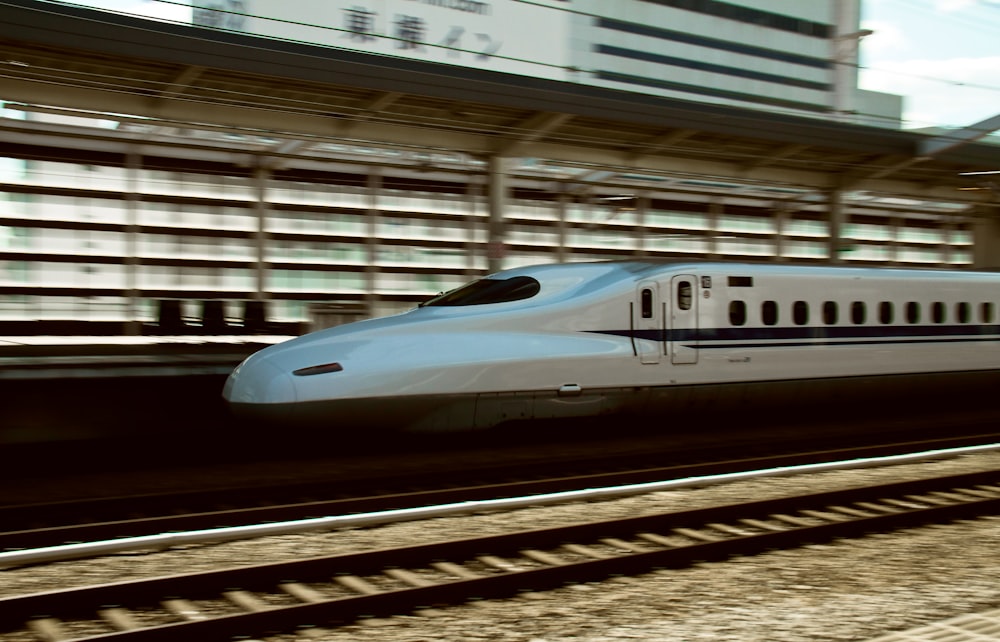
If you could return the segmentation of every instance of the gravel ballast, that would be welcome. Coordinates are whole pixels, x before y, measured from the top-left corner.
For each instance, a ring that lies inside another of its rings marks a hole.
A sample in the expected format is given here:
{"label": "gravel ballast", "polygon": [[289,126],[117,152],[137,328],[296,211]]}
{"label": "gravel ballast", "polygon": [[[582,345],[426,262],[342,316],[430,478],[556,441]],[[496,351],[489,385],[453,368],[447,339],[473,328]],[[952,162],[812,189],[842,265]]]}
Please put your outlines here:
{"label": "gravel ballast", "polygon": [[[990,517],[768,553],[529,594],[508,600],[488,600],[434,610],[432,614],[409,615],[361,622],[341,628],[268,637],[275,642],[298,639],[431,641],[456,640],[504,640],[532,642],[648,640],[819,641],[863,640],[967,613],[1000,607],[1000,517]],[[274,537],[64,562],[0,571],[0,597],[99,583],[414,544],[707,506],[847,487],[993,469],[1000,465],[1000,452],[985,452],[966,456],[893,466],[759,479],[698,488],[679,489],[602,502],[530,508],[502,513],[450,517],[370,528]],[[0,642],[24,640],[23,634],[0,634]]]}

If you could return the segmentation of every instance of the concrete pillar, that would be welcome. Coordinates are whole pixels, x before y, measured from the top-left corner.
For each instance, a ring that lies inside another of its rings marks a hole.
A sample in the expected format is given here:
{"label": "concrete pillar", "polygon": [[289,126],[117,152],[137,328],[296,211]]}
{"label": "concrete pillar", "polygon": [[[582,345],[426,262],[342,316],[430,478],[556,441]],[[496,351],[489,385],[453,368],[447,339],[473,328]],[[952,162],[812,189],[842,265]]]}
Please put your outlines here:
{"label": "concrete pillar", "polygon": [[646,247],[647,228],[645,224],[646,220],[646,214],[648,210],[650,202],[650,198],[645,194],[638,194],[635,199],[636,225],[636,249],[635,253],[638,258],[645,258],[648,254]]}
{"label": "concrete pillar", "polygon": [[940,246],[940,267],[950,267],[953,254],[954,224],[951,220],[946,220],[941,223],[941,232],[942,242]]}
{"label": "concrete pillar", "polygon": [[724,210],[724,205],[722,201],[716,198],[712,198],[709,202],[707,216],[708,228],[706,234],[707,242],[707,254],[709,258],[716,259],[720,257],[718,246],[718,235],[719,219]]}
{"label": "concrete pillar", "polygon": [[828,193],[828,261],[832,264],[838,264],[843,263],[842,253],[844,249],[843,234],[846,218],[846,209],[843,199],[843,192],[841,188],[833,188]]}
{"label": "concrete pillar", "polygon": [[488,215],[487,234],[488,252],[487,256],[488,272],[493,273],[501,270],[505,253],[504,236],[504,217],[509,198],[508,172],[512,159],[499,156],[490,156],[488,166]]}
{"label": "concrete pillar", "polygon": [[469,280],[482,276],[483,272],[479,259],[478,242],[482,221],[479,215],[482,204],[484,200],[485,189],[478,179],[470,177],[467,187],[467,207],[468,217],[466,225],[466,240],[464,248],[466,253],[466,266],[463,275]]}
{"label": "concrete pillar", "polygon": [[973,267],[981,269],[988,268],[1000,268],[1000,219],[996,218],[997,210],[993,208],[983,207],[977,207],[973,214]]}
{"label": "concrete pillar", "polygon": [[141,156],[135,145],[129,145],[126,153],[125,166],[125,209],[126,231],[125,272],[126,306],[124,334],[131,336],[141,335],[141,322],[139,318],[139,300],[138,277],[139,264],[138,253],[138,231],[139,175],[141,164]]}
{"label": "concrete pillar", "polygon": [[784,231],[791,212],[791,206],[786,202],[780,201],[775,203],[772,210],[773,214],[774,228],[773,260],[776,262],[783,262],[787,260],[785,249],[785,238]]}
{"label": "concrete pillar", "polygon": [[892,216],[889,221],[889,231],[890,237],[887,248],[888,258],[888,264],[893,265],[898,264],[900,260],[900,245],[899,240],[904,221],[898,216]]}
{"label": "concrete pillar", "polygon": [[556,258],[557,262],[566,262],[568,258],[567,241],[567,230],[568,228],[567,219],[569,204],[571,200],[570,194],[561,185],[556,204],[557,208],[557,235]]}
{"label": "concrete pillar", "polygon": [[370,317],[376,316],[376,308],[378,300],[377,288],[378,268],[378,228],[380,212],[379,205],[379,196],[381,191],[382,179],[380,168],[371,166],[366,181],[366,223],[364,280],[365,284],[365,304],[366,314]]}
{"label": "concrete pillar", "polygon": [[257,227],[254,235],[255,251],[255,290],[252,297],[256,301],[267,301],[267,216],[268,212],[266,192],[271,173],[269,168],[264,164],[263,159],[259,159],[254,167],[252,177],[254,199],[253,208],[257,223]]}

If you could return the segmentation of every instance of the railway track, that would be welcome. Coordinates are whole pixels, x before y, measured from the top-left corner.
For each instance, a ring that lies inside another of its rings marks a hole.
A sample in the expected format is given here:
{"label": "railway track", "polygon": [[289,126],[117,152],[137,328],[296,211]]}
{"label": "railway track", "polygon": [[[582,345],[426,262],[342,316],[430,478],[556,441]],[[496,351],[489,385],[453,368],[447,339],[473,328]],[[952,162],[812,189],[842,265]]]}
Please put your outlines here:
{"label": "railway track", "polygon": [[[517,481],[476,482],[465,475],[442,475],[420,479],[429,488],[405,492],[384,492],[379,489],[400,486],[400,480],[382,478],[352,483],[354,497],[339,497],[346,491],[341,484],[295,484],[279,488],[243,488],[155,495],[144,495],[7,506],[0,506],[0,524],[7,525],[0,533],[0,552],[57,546],[65,544],[155,535],[161,533],[226,528],[341,515],[408,509],[425,506],[572,491],[583,488],[607,487],[771,468],[891,455],[923,449],[966,446],[980,442],[981,437],[924,441],[714,461],[684,465],[641,467],[649,461],[629,458],[608,462],[575,462],[576,470],[599,467],[598,471],[552,476],[549,469],[567,470],[566,464],[533,466],[497,467],[485,476],[490,479],[513,478]],[[334,495],[332,499],[287,500],[291,497],[320,497]],[[996,435],[986,436],[995,443]]]}
{"label": "railway track", "polygon": [[925,524],[997,514],[1000,504],[1000,471],[990,471],[623,519],[390,549],[95,586],[0,599],[0,630],[47,640],[219,640],[352,622],[365,616],[385,616],[480,598],[498,598],[661,568],[682,567],[696,561],[709,561]]}

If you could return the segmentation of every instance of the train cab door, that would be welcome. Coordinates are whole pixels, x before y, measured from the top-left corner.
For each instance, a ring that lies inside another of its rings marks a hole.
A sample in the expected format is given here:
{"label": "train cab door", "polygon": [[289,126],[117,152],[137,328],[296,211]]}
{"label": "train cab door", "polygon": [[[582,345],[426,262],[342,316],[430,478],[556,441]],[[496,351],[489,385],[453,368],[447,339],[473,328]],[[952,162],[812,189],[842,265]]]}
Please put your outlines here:
{"label": "train cab door", "polygon": [[698,317],[697,310],[699,297],[697,277],[693,275],[677,275],[671,278],[669,345],[669,350],[672,364],[693,364],[698,362]]}
{"label": "train cab door", "polygon": [[632,339],[634,351],[642,364],[655,364],[660,362],[661,352],[661,345],[664,323],[664,311],[660,300],[659,285],[656,281],[642,281],[637,285],[636,296],[636,302],[633,306],[633,335]]}

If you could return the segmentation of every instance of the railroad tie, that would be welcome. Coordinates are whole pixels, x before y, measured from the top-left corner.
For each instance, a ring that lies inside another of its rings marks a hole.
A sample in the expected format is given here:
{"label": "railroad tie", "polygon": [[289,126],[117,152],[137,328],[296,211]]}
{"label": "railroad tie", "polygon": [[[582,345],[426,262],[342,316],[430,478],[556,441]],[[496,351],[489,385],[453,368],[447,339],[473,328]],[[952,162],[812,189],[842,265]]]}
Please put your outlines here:
{"label": "railroad tie", "polygon": [[230,602],[247,611],[254,612],[259,612],[272,608],[259,598],[251,593],[241,590],[225,591],[223,594]]}
{"label": "railroad tie", "polygon": [[[283,582],[278,587],[286,593],[299,600],[306,603],[318,603],[328,599],[319,592],[311,587],[305,584],[297,582]],[[310,638],[320,639],[328,636],[331,631],[323,627],[315,626],[305,626],[298,629],[298,634]]]}
{"label": "railroad tie", "polygon": [[805,519],[785,514],[771,514],[770,518],[798,528],[813,526],[813,524]]}
{"label": "railroad tie", "polygon": [[871,513],[847,506],[841,506],[830,506],[826,507],[828,510],[846,515],[851,517],[860,518],[867,518],[872,517]]}
{"label": "railroad tie", "polygon": [[899,508],[874,502],[856,502],[855,505],[863,509],[879,513],[888,514],[895,514],[901,512]]}
{"label": "railroad tie", "polygon": [[447,574],[452,575],[461,579],[477,579],[479,575],[460,565],[450,562],[434,562],[431,566]]}
{"label": "railroad tie", "polygon": [[711,529],[725,534],[740,537],[745,537],[751,534],[749,531],[723,523],[713,523],[706,525]]}
{"label": "railroad tie", "polygon": [[913,510],[923,507],[919,502],[901,500],[894,498],[886,498],[880,500],[880,502],[898,507],[907,510]]}
{"label": "railroad tie", "polygon": [[720,541],[722,538],[716,535],[694,529],[686,528],[674,528],[673,532],[680,535],[699,541],[708,543]]}
{"label": "railroad tie", "polygon": [[61,621],[54,618],[42,618],[28,621],[28,628],[44,642],[57,642],[70,639],[70,637],[65,630]]}
{"label": "railroad tie", "polygon": [[820,511],[809,509],[803,509],[798,512],[805,516],[810,517],[828,522],[843,522],[853,519],[843,514],[824,511]]}
{"label": "railroad tie", "polygon": [[955,503],[954,502],[945,500],[940,498],[929,495],[907,495],[906,498],[916,502],[937,506],[947,506]]}
{"label": "railroad tie", "polygon": [[140,624],[135,619],[131,612],[124,608],[118,607],[112,607],[98,611],[99,615],[113,627],[117,630],[122,631],[136,630],[142,628]]}
{"label": "railroad tie", "polygon": [[936,491],[930,494],[940,499],[954,503],[966,503],[972,500],[968,497],[963,496],[958,492]]}
{"label": "railroad tie", "polygon": [[498,570],[510,572],[517,571],[519,566],[509,561],[499,557],[490,555],[485,555],[477,557],[478,560],[484,564]]}
{"label": "railroad tie", "polygon": [[363,595],[373,595],[382,592],[382,591],[366,580],[354,575],[342,575],[333,578],[335,582],[348,589]]}
{"label": "railroad tie", "polygon": [[609,556],[592,548],[578,544],[570,543],[563,545],[562,548],[569,552],[573,553],[594,559],[608,559]]}
{"label": "railroad tie", "polygon": [[760,520],[747,518],[748,519],[740,519],[739,522],[758,529],[773,532],[782,532],[788,530],[787,528],[779,524],[774,524]]}
{"label": "railroad tie", "polygon": [[279,585],[280,589],[293,597],[305,603],[315,603],[324,601],[326,598],[319,592],[308,585],[296,582],[286,582]]}
{"label": "railroad tie", "polygon": [[434,585],[435,583],[408,570],[395,568],[395,569],[386,569],[385,574],[410,586],[418,588],[430,586]]}
{"label": "railroad tie", "polygon": [[678,546],[671,542],[668,538],[656,533],[645,532],[637,534],[637,537],[663,547],[670,548],[675,548]]}
{"label": "railroad tie", "polygon": [[616,538],[604,538],[599,541],[609,546],[631,553],[641,553],[646,552],[646,549],[638,545]]}
{"label": "railroad tie", "polygon": [[185,621],[197,621],[209,619],[209,616],[202,613],[200,609],[188,600],[178,598],[166,600],[161,603],[164,608],[169,612]]}
{"label": "railroad tie", "polygon": [[956,489],[960,492],[971,497],[979,499],[991,499],[997,497],[998,493],[985,490],[978,488],[965,488],[961,489]]}
{"label": "railroad tie", "polygon": [[528,558],[543,564],[551,566],[563,566],[567,564],[567,562],[552,554],[542,551],[534,549],[519,550],[520,554]]}

